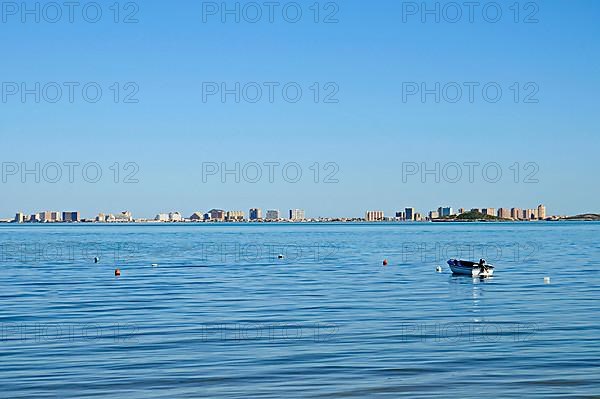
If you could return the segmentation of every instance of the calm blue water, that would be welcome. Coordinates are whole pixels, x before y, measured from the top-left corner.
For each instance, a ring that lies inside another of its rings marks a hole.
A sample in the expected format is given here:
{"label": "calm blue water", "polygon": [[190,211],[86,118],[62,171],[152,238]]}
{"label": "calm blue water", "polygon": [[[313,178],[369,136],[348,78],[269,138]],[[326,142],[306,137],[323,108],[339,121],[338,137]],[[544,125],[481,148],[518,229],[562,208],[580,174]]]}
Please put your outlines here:
{"label": "calm blue water", "polygon": [[[125,398],[376,397],[598,397],[600,393],[600,223],[533,223],[527,224],[288,225],[70,226],[0,226],[0,396],[11,398],[74,398],[97,397]],[[448,257],[485,258],[497,267],[495,278],[484,281],[451,276],[444,262]],[[115,267],[122,269],[121,278],[114,277]]]}

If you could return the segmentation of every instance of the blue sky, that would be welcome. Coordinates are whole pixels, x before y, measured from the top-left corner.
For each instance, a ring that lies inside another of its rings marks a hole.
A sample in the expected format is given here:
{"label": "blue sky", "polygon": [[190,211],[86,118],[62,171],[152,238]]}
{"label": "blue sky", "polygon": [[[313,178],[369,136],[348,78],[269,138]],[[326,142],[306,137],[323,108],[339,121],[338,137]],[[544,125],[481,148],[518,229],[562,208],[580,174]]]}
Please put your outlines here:
{"label": "blue sky", "polygon": [[[471,24],[465,7],[458,23],[446,21],[455,14],[440,14],[439,24],[431,14],[423,24],[420,13],[402,16],[415,3],[382,0],[376,3],[345,1],[320,3],[319,23],[314,23],[313,1],[299,2],[303,13],[298,23],[287,22],[281,9],[290,3],[281,1],[270,24],[266,7],[259,22],[235,21],[235,16],[203,15],[203,2],[179,1],[175,5],[157,1],[138,2],[139,11],[122,1],[118,24],[108,2],[100,2],[103,13],[98,23],[86,22],[78,8],[71,24],[66,13],[55,24],[47,21],[55,14],[40,14],[39,24],[29,15],[23,23],[21,10],[3,10],[0,25],[2,96],[0,103],[0,132],[5,177],[1,180],[0,217],[8,217],[17,211],[81,210],[84,216],[129,209],[137,216],[152,216],[161,211],[178,210],[187,214],[216,207],[246,210],[251,207],[282,209],[304,208],[308,216],[361,216],[367,208],[391,212],[411,205],[424,212],[442,205],[458,207],[533,207],[542,201],[554,215],[597,211],[599,134],[597,117],[600,87],[600,3],[593,1],[552,1],[521,3],[517,24],[511,1],[500,1],[502,15],[496,23],[487,22],[495,13],[482,14],[485,1],[476,10]],[[255,162],[297,163],[304,172],[299,183],[290,183],[277,173],[272,183],[265,176],[257,183],[214,176],[202,177],[203,163],[244,165]],[[435,164],[474,162],[499,164],[503,178],[493,184],[477,172],[472,182],[464,175],[456,184],[429,175],[424,183],[418,175],[403,179],[403,162],[434,168]],[[10,174],[10,164],[34,168],[36,161],[43,167],[53,162],[98,163],[104,175],[94,184],[76,174],[72,183],[65,175],[56,183],[30,175]],[[265,93],[257,103],[214,95],[203,101],[203,84],[212,82],[227,85],[278,82],[272,104]],[[408,83],[434,88],[437,81],[441,87],[451,82],[477,82],[473,103],[464,94],[456,104],[429,94],[423,102],[418,94],[402,99]],[[39,81],[41,88],[51,82],[78,82],[72,104],[64,91],[60,101],[50,103],[51,90],[36,104],[34,96],[6,93],[24,83],[32,90]],[[137,164],[136,183],[123,184],[124,170],[115,184],[111,165]],[[336,183],[325,184],[323,169],[316,184],[311,165],[337,164]],[[98,103],[84,101],[80,88],[93,81],[104,91]],[[297,103],[284,101],[280,88],[292,82],[304,92]],[[495,103],[485,100],[480,89],[489,82],[502,89],[502,97]],[[536,182],[525,183],[527,163],[537,165]],[[123,103],[124,96],[136,89],[137,103]],[[336,87],[335,104],[322,101]],[[336,23],[322,23],[325,17],[335,11]],[[133,11],[138,23],[121,23]],[[119,88],[119,103],[113,101],[115,81]],[[318,103],[313,99],[315,81],[320,89]],[[440,8],[450,13],[449,2],[440,1]],[[514,163],[522,170],[515,184]],[[523,23],[530,14],[538,23]],[[532,92],[536,103],[524,102]],[[520,89],[515,103],[515,81]],[[233,10],[236,2],[224,2]],[[240,2],[240,10],[250,2]]]}

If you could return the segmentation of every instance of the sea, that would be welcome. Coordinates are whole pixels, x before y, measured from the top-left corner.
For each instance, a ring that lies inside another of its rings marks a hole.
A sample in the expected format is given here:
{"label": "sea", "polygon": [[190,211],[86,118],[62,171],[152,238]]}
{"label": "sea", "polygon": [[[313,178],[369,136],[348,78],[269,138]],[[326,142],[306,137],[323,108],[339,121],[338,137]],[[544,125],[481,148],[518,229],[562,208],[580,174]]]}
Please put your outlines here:
{"label": "sea", "polygon": [[[532,222],[528,223],[156,224],[101,225],[97,224],[0,225],[0,398],[419,398],[442,397],[469,398],[600,398],[600,222]],[[445,261],[455,258],[477,261],[482,258],[496,267],[494,277],[482,280],[452,275]]]}

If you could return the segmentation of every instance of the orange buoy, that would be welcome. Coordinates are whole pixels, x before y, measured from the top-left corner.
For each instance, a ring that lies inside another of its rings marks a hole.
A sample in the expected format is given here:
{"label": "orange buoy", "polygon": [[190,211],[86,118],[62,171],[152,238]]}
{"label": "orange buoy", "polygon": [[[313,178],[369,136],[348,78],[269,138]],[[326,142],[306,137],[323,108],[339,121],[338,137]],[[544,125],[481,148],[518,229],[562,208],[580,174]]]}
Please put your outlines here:
{"label": "orange buoy", "polygon": [[120,276],[121,274],[121,273],[120,269],[116,269],[115,272],[115,276]]}
{"label": "orange buoy", "polygon": [[388,261],[389,260],[385,259],[383,261],[383,266],[387,266],[388,265]]}

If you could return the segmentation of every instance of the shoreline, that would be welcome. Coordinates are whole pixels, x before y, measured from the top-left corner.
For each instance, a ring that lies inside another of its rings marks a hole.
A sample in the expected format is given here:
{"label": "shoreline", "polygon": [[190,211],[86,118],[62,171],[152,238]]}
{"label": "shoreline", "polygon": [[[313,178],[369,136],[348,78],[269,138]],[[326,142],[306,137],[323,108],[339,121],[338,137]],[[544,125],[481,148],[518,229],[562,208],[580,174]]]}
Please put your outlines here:
{"label": "shoreline", "polygon": [[258,225],[318,225],[335,224],[340,225],[344,224],[351,225],[401,225],[408,226],[412,225],[439,224],[469,224],[473,223],[482,224],[519,224],[552,223],[577,222],[600,222],[600,219],[596,219],[560,218],[562,219],[540,220],[440,220],[416,221],[362,221],[358,220],[354,221],[333,220],[327,221],[268,221],[256,222],[252,221],[224,222],[195,222],[191,221],[171,222],[145,221],[123,222],[102,222],[90,221],[68,222],[37,222],[33,223],[29,222],[23,223],[10,222],[6,221],[0,222],[0,226],[131,226],[135,225],[144,226],[176,226],[180,225],[199,226],[225,226]]}

